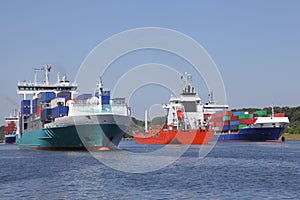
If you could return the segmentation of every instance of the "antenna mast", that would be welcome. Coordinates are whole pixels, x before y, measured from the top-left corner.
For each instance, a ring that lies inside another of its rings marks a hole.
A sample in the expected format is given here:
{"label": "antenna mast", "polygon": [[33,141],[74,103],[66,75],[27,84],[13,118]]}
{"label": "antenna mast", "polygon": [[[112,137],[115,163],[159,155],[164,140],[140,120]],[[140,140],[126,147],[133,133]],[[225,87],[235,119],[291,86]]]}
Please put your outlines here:
{"label": "antenna mast", "polygon": [[49,64],[48,63],[45,67],[44,65],[45,75],[45,81],[46,85],[49,85],[49,73],[51,70],[53,66]]}

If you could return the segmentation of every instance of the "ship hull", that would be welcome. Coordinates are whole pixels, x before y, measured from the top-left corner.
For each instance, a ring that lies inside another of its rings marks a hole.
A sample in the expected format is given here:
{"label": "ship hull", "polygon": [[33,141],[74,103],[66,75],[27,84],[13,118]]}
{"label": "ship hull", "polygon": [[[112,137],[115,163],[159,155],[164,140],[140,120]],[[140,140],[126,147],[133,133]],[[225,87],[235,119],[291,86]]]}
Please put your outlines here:
{"label": "ship hull", "polygon": [[4,142],[7,144],[14,144],[16,141],[16,135],[5,135]]}
{"label": "ship hull", "polygon": [[141,144],[205,144],[209,143],[212,139],[214,135],[213,131],[190,130],[188,130],[182,131],[178,130],[160,130],[158,134],[152,133],[146,133],[134,134],[134,137],[136,141],[136,143]]}
{"label": "ship hull", "polygon": [[125,133],[124,131],[126,127],[121,127],[115,124],[97,124],[93,125],[78,125],[54,127],[31,131],[23,133],[21,138],[17,141],[20,148],[27,148],[47,150],[100,150],[105,147],[112,148],[117,148],[118,144]]}
{"label": "ship hull", "polygon": [[220,134],[218,138],[218,141],[278,141],[280,137],[281,137],[283,133],[285,128],[283,127],[272,127],[268,128],[246,128],[242,129],[237,133],[230,133]]}

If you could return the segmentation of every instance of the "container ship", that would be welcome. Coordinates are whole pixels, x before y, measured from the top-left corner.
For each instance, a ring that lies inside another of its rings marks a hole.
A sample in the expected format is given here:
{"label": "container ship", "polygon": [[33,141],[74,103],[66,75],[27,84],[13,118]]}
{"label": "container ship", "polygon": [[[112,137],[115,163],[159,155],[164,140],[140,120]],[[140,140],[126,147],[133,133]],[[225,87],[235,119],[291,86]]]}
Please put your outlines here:
{"label": "container ship", "polygon": [[180,96],[178,97],[171,96],[169,103],[164,105],[163,107],[167,112],[166,121],[163,126],[150,126],[149,131],[147,125],[147,111],[145,114],[145,131],[133,131],[133,135],[136,143],[141,144],[205,144],[209,143],[212,139],[214,135],[214,131],[208,125],[207,121],[204,120],[203,106],[204,106],[201,102],[201,100],[191,85],[191,78],[192,78],[190,74],[185,73],[181,78],[183,83],[183,90]]}
{"label": "container ship", "polygon": [[[110,99],[110,90],[103,90],[101,78],[99,81],[94,95],[90,94],[82,94],[74,98],[77,93],[77,85],[74,83],[70,83],[64,76],[61,81],[59,76],[56,84],[50,84],[49,79],[49,75],[52,65],[47,65],[39,69],[35,70],[35,80],[33,83],[19,82],[17,93],[24,96],[21,102],[21,111],[19,115],[19,126],[17,132],[17,143],[22,148],[28,148],[50,150],[98,150],[116,148],[118,145],[130,121],[130,112],[129,108],[125,102],[125,98]],[[38,83],[36,74],[38,70],[43,70],[45,73],[45,83]],[[27,99],[28,95],[33,96],[32,100]]]}
{"label": "container ship", "polygon": [[289,123],[288,117],[285,117],[284,113],[274,113],[274,112],[272,107],[272,114],[268,114],[267,110],[258,110],[254,112],[235,111],[228,111],[216,113],[209,116],[211,123],[214,128],[219,141],[272,141],[277,142],[283,134],[285,129]]}
{"label": "container ship", "polygon": [[5,118],[5,122],[7,123],[4,128],[4,143],[9,144],[14,144],[16,141],[18,118],[17,113],[16,115],[16,111],[14,114],[10,114],[10,116],[6,117]]}

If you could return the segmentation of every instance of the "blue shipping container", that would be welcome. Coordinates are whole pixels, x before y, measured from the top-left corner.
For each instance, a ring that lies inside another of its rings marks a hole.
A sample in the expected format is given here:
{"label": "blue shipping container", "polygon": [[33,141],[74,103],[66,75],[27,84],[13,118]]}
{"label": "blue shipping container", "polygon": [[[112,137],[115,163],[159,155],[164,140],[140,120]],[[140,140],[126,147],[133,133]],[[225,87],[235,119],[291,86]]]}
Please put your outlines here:
{"label": "blue shipping container", "polygon": [[239,123],[239,121],[230,121],[230,125],[238,125]]}
{"label": "blue shipping container", "polygon": [[230,125],[230,130],[238,130],[239,126],[237,125]]}
{"label": "blue shipping container", "polygon": [[43,94],[42,92],[42,96],[41,99],[43,103],[49,103],[52,99],[56,98],[56,94],[53,92],[44,92]]}
{"label": "blue shipping container", "polygon": [[30,107],[22,107],[21,110],[21,115],[30,115]]}
{"label": "blue shipping container", "polygon": [[22,100],[21,102],[21,106],[22,108],[26,107],[30,107],[30,100]]}
{"label": "blue shipping container", "polygon": [[102,103],[103,104],[109,104],[110,102],[110,96],[108,95],[104,95],[101,97]]}
{"label": "blue shipping container", "polygon": [[45,109],[41,111],[41,121],[47,121],[52,119],[52,110],[50,109]]}
{"label": "blue shipping container", "polygon": [[71,98],[71,92],[61,92],[57,94],[57,97],[65,98],[65,100],[70,100]]}
{"label": "blue shipping container", "polygon": [[38,98],[34,99],[32,101],[32,107],[37,107],[38,103]]}
{"label": "blue shipping container", "polygon": [[237,112],[233,112],[234,117],[235,116],[239,116],[244,114],[244,112],[242,111],[235,111]]}
{"label": "blue shipping container", "polygon": [[59,106],[52,109],[52,117],[55,118],[66,116],[68,116],[69,107],[67,106]]}
{"label": "blue shipping container", "polygon": [[229,126],[228,125],[224,125],[222,129],[222,131],[228,131],[229,130]]}

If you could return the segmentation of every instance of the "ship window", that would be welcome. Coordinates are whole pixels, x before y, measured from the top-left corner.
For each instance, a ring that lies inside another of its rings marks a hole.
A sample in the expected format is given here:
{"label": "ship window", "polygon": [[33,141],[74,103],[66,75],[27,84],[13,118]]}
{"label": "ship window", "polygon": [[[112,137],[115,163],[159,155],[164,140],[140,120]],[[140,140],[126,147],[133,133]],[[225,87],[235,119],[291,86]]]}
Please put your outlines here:
{"label": "ship window", "polygon": [[196,112],[197,110],[196,111],[196,106],[195,102],[192,102],[184,101],[183,104],[185,111],[186,112]]}

